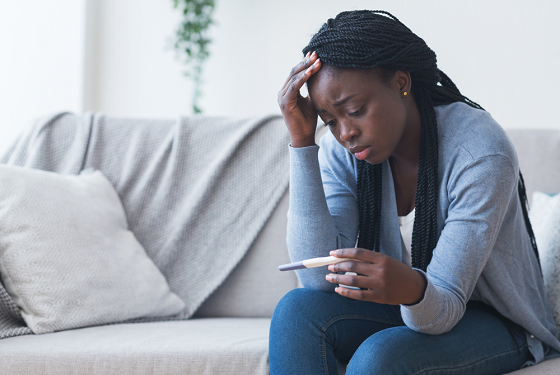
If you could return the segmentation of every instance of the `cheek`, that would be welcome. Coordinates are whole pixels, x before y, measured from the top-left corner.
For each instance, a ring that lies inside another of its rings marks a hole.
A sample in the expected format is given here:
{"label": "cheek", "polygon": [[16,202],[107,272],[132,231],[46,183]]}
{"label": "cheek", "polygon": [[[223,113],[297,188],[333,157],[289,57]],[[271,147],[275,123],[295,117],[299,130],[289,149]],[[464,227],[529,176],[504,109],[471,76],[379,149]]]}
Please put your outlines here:
{"label": "cheek", "polygon": [[402,109],[392,103],[394,105],[387,105],[377,111],[374,116],[370,117],[365,126],[367,126],[367,137],[369,142],[373,147],[375,151],[372,155],[372,160],[367,160],[372,163],[376,164],[389,158],[393,153],[397,147],[402,137],[406,122],[406,117]]}
{"label": "cheek", "polygon": [[391,101],[385,103],[381,103],[377,106],[370,122],[371,133],[379,143],[381,142],[390,146],[395,142],[395,139],[400,139],[403,130],[406,122],[406,117],[404,109],[396,103]]}

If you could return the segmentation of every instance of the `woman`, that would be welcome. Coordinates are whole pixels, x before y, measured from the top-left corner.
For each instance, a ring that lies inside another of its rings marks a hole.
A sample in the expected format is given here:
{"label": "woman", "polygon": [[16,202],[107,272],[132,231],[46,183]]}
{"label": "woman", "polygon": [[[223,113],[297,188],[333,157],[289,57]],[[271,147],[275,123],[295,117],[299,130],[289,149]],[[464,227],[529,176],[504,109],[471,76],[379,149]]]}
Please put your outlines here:
{"label": "woman", "polygon": [[[328,255],[353,259],[325,267],[297,271],[304,288],[292,291],[280,301],[273,316],[270,335],[270,366],[272,374],[336,374],[336,361],[348,363],[347,374],[503,374],[560,354],[560,343],[544,291],[536,247],[525,206],[525,191],[513,147],[501,127],[477,104],[464,97],[450,79],[437,67],[435,52],[391,14],[380,11],[343,12],[323,25],[304,50],[304,60],[294,67],[277,98],[291,137],[291,175],[288,246],[293,261]],[[314,140],[318,115],[330,129],[317,147]],[[309,97],[303,99],[298,90],[307,82]]]}

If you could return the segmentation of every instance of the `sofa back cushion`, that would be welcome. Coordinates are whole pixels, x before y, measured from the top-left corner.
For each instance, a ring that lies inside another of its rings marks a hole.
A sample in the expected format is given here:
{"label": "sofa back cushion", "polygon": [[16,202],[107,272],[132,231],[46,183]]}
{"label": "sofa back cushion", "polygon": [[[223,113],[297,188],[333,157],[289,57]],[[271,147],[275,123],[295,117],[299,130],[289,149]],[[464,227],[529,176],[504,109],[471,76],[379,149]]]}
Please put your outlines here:
{"label": "sofa back cushion", "polygon": [[294,272],[279,272],[277,266],[290,262],[286,245],[286,234],[288,203],[288,193],[286,193],[252,246],[241,261],[224,282],[202,305],[195,313],[195,317],[271,317],[277,303],[286,293],[297,287],[297,278]]}
{"label": "sofa back cushion", "polygon": [[520,168],[524,178],[526,186],[528,198],[530,201],[534,191],[540,191],[550,193],[555,193],[560,192],[560,130],[536,129],[505,129],[516,149],[518,156]]}

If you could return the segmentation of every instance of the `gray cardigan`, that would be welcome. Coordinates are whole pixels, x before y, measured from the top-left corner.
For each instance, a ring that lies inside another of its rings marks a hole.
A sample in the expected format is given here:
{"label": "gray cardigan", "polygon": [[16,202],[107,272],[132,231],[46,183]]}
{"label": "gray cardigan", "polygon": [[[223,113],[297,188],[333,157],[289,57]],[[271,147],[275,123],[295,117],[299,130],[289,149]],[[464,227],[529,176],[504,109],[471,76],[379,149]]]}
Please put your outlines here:
{"label": "gray cardigan", "polygon": [[[462,317],[469,299],[478,300],[490,305],[506,317],[525,328],[530,349],[537,363],[560,352],[558,334],[545,293],[542,277],[526,229],[517,190],[519,167],[515,150],[506,134],[487,112],[475,109],[463,103],[455,103],[435,108],[439,131],[439,163],[438,242],[425,275],[428,282],[424,298],[417,304],[410,306],[401,305],[401,314],[406,325],[416,331],[431,334],[439,334],[449,331]],[[321,140],[321,147],[290,148],[291,164],[290,203],[288,218],[288,247],[292,261],[327,255],[331,249],[355,247],[358,231],[357,181],[356,159],[339,144],[329,131]],[[383,162],[383,192],[380,248],[382,252],[401,261],[402,247],[393,182],[389,162]],[[329,270],[324,267],[297,271],[303,287],[331,292],[335,286],[324,279]]]}

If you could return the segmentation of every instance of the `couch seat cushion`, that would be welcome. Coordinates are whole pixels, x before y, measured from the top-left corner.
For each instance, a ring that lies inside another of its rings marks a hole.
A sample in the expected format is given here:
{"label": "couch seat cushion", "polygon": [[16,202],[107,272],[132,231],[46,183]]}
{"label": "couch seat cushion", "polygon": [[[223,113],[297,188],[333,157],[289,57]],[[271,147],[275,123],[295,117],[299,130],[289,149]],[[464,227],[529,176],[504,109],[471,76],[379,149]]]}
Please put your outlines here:
{"label": "couch seat cushion", "polygon": [[214,318],[179,321],[108,325],[37,335],[22,336],[0,340],[0,374],[41,374],[54,375],[77,374],[81,375],[94,374],[98,375],[111,374],[212,374],[268,374],[268,342],[270,319],[264,318]]}
{"label": "couch seat cushion", "polygon": [[509,373],[511,375],[560,375],[560,358],[555,358],[542,362],[536,366],[532,366],[516,371]]}

